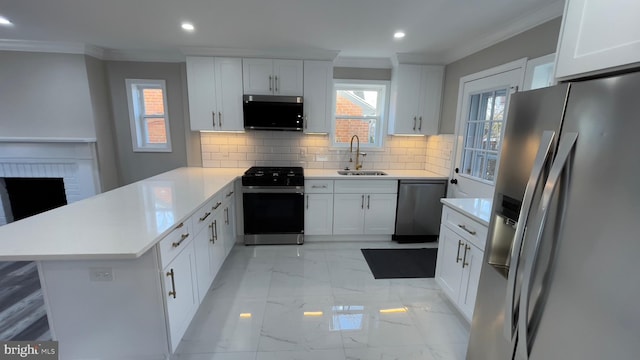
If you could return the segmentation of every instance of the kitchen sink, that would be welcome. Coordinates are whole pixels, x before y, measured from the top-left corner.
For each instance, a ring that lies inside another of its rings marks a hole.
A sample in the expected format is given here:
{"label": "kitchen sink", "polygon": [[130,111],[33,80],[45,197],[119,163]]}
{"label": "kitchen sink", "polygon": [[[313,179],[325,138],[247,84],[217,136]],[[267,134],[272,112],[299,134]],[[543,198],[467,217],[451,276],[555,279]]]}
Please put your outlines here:
{"label": "kitchen sink", "polygon": [[340,175],[344,175],[349,176],[353,175],[360,176],[383,176],[388,174],[382,171],[370,170],[340,170],[336,172]]}

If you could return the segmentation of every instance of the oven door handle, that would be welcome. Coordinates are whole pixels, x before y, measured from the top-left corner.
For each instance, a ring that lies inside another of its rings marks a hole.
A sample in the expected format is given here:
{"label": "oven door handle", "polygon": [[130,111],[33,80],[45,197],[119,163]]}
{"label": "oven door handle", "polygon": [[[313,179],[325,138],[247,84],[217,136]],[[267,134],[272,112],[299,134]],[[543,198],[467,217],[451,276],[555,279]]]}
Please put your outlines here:
{"label": "oven door handle", "polygon": [[264,187],[257,188],[259,187],[243,187],[243,193],[293,193],[303,195],[304,193],[304,187],[294,188],[286,188],[270,187],[266,188]]}

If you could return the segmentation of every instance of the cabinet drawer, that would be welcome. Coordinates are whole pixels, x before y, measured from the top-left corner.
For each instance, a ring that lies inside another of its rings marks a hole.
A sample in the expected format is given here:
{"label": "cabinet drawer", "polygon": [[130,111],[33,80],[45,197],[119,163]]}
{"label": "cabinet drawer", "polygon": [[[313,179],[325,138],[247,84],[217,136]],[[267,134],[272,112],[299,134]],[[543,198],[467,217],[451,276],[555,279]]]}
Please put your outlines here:
{"label": "cabinet drawer", "polygon": [[325,194],[334,192],[334,184],[333,180],[305,180],[305,193],[325,193]]}
{"label": "cabinet drawer", "polygon": [[334,189],[335,193],[389,193],[393,194],[397,193],[398,184],[397,180],[336,180],[334,184]]}
{"label": "cabinet drawer", "polygon": [[192,233],[193,227],[191,222],[192,216],[175,227],[175,229],[159,242],[161,261],[163,268],[171,262],[191,241],[195,234]]}
{"label": "cabinet drawer", "polygon": [[193,228],[192,232],[194,236],[198,234],[210,221],[213,212],[212,207],[214,203],[212,199],[208,201],[193,214],[191,218]]}
{"label": "cabinet drawer", "polygon": [[220,201],[224,202],[229,200],[234,197],[235,191],[235,182],[231,182],[231,183],[227,185],[215,195],[217,196],[219,195],[222,200]]}
{"label": "cabinet drawer", "polygon": [[480,249],[484,249],[488,230],[486,226],[446,206],[443,206],[442,219],[442,223],[448,227]]}

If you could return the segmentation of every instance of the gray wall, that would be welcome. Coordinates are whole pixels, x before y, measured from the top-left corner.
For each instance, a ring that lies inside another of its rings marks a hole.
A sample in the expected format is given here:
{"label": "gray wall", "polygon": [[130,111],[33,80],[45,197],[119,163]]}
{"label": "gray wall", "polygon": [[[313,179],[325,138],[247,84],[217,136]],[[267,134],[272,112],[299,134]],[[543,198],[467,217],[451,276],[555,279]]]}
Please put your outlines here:
{"label": "gray wall", "polygon": [[373,80],[384,80],[386,81],[391,80],[392,69],[366,68],[340,67],[334,67],[333,72],[333,79],[350,79]]}
{"label": "gray wall", "polygon": [[87,138],[96,138],[96,132],[93,119],[94,114],[92,110],[84,55],[0,51],[0,137]]}
{"label": "gray wall", "polygon": [[459,82],[461,77],[487,69],[525,57],[532,59],[555,52],[562,18],[557,18],[471,55],[447,65],[445,69],[445,79],[440,126],[440,133],[449,134],[454,134],[459,87]]}
{"label": "gray wall", "polygon": [[[107,61],[107,71],[110,90],[118,156],[120,183],[124,185],[180,167],[187,165],[186,145],[185,114],[184,108],[187,104],[183,96],[184,92],[184,64],[174,63]],[[172,147],[171,153],[133,152],[125,84],[126,78],[149,79],[162,79],[166,81],[168,109]]]}
{"label": "gray wall", "polygon": [[109,93],[106,70],[106,65],[104,61],[89,56],[85,56],[86,67],[92,110],[97,142],[98,165],[102,192],[114,189],[120,185],[119,181],[117,161],[117,149],[115,139],[114,130],[109,99]]}

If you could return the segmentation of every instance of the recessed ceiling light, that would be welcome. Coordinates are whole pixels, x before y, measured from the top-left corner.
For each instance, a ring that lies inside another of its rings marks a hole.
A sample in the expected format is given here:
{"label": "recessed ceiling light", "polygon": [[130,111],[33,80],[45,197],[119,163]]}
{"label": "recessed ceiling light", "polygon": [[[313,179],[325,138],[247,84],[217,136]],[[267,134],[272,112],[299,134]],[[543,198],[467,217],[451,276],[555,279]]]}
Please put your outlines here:
{"label": "recessed ceiling light", "polygon": [[10,21],[6,18],[2,16],[0,16],[0,25],[12,25],[12,22]]}
{"label": "recessed ceiling light", "polygon": [[194,31],[195,29],[194,25],[190,23],[186,22],[183,22],[181,25],[182,29],[184,29],[186,31]]}
{"label": "recessed ceiling light", "polygon": [[401,39],[405,37],[405,33],[401,31],[396,31],[398,32],[395,32],[393,36],[394,36],[395,39]]}

